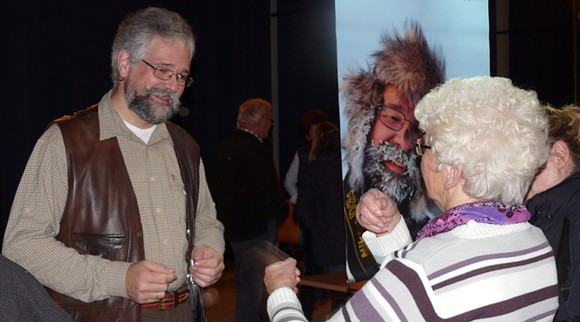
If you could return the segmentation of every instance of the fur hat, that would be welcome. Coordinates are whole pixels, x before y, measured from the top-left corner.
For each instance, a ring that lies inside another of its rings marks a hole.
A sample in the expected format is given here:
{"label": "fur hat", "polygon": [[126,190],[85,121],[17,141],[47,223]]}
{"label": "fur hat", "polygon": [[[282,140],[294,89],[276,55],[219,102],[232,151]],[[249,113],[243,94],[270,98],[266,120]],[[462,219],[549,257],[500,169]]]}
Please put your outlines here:
{"label": "fur hat", "polygon": [[390,84],[396,86],[413,109],[420,99],[433,88],[444,82],[445,74],[445,64],[441,52],[430,48],[418,22],[412,21],[405,24],[403,33],[384,34],[381,39],[382,48],[371,55],[374,60],[373,66],[346,75],[341,86],[341,92],[345,100],[345,110],[348,121],[348,129],[345,137],[344,146],[346,150],[346,160],[350,169],[349,182],[350,186],[356,190],[363,189],[364,180],[363,169],[364,153],[369,133],[373,125],[375,114],[375,107],[382,103],[382,93],[386,85]]}

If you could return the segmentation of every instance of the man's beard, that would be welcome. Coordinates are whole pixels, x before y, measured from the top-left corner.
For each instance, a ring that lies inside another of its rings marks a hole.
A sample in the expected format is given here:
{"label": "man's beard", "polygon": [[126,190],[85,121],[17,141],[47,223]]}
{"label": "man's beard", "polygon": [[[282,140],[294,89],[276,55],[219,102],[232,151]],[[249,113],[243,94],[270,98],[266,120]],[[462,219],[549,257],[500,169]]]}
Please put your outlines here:
{"label": "man's beard", "polygon": [[[173,117],[180,110],[180,103],[179,98],[176,93],[156,87],[145,89],[145,93],[140,93],[139,89],[128,81],[125,84],[125,95],[129,109],[133,111],[143,120],[152,124],[159,124]],[[158,96],[169,101],[169,104],[163,104],[150,100],[150,96]]]}
{"label": "man's beard", "polygon": [[[398,204],[404,200],[411,197],[420,190],[421,180],[420,170],[417,163],[417,156],[411,152],[405,153],[397,147],[387,142],[384,142],[377,146],[371,144],[366,148],[363,169],[365,184],[365,191],[371,188],[376,188],[392,197]],[[389,170],[385,165],[385,161],[392,161],[396,159],[398,164],[402,163],[406,169],[405,174],[401,175],[396,174]]]}

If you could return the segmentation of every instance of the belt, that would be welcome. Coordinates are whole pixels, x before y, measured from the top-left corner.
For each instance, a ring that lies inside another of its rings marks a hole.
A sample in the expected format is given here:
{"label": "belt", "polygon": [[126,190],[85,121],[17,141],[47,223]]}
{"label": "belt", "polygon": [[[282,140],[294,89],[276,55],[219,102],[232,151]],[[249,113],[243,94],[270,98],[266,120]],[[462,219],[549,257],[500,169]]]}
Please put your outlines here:
{"label": "belt", "polygon": [[165,310],[174,308],[181,304],[185,303],[189,299],[190,293],[187,285],[184,285],[183,287],[176,291],[166,293],[165,297],[156,302],[144,304],[141,304],[141,310]]}

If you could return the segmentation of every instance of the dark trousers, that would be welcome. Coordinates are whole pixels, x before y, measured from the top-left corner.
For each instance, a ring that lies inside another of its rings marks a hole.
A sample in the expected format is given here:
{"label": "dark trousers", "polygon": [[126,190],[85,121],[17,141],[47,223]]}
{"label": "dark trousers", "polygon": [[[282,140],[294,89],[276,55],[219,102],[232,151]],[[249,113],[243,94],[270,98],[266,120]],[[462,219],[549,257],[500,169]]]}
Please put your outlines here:
{"label": "dark trousers", "polygon": [[264,303],[265,299],[264,272],[266,264],[261,255],[256,249],[260,249],[264,242],[275,243],[277,234],[277,225],[275,221],[271,221],[269,225],[267,231],[263,234],[253,239],[244,241],[230,241],[230,245],[233,253],[235,262],[236,284],[236,295],[235,322],[256,322],[263,321],[267,316]]}
{"label": "dark trousers", "polygon": [[[312,238],[310,232],[306,229],[303,230],[304,244],[304,255],[305,259],[304,262],[305,270],[303,273],[304,276],[314,275],[326,273],[346,271],[346,263],[341,265],[328,265],[322,266],[314,263],[314,256],[312,250]],[[325,298],[324,290],[317,288],[306,286],[301,286],[300,289],[299,298],[304,315],[308,321],[312,321],[313,312],[317,301]],[[345,302],[333,300],[331,307],[331,311],[333,311]]]}

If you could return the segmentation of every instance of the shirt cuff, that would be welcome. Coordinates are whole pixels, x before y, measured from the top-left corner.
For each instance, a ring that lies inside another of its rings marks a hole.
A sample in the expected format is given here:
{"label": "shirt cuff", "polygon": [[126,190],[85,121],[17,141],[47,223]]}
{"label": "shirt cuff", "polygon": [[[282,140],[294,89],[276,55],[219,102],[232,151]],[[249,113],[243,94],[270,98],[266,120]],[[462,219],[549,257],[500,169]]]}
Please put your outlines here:
{"label": "shirt cuff", "polygon": [[126,287],[126,275],[129,267],[132,263],[121,261],[110,261],[105,270],[105,284],[107,288],[108,292],[110,296],[118,296],[128,298]]}
{"label": "shirt cuff", "polygon": [[276,314],[280,311],[289,309],[294,310],[298,310],[302,316],[303,314],[301,305],[296,295],[290,288],[284,287],[285,288],[280,288],[271,293],[268,299],[267,304],[267,309],[270,320],[273,321]]}
{"label": "shirt cuff", "polygon": [[362,236],[378,264],[384,263],[383,262],[388,255],[404,246],[412,243],[412,239],[404,218],[401,219],[393,231],[387,234],[380,236],[368,231],[365,231]]}

